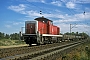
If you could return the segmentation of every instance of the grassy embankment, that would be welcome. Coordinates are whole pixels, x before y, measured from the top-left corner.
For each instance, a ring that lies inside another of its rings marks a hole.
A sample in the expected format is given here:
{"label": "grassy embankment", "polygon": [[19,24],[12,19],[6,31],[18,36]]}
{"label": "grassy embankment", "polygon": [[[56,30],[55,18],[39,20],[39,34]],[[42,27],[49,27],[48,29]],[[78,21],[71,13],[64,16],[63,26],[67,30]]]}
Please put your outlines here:
{"label": "grassy embankment", "polygon": [[[68,60],[90,60],[90,41],[88,42],[83,44],[72,50],[70,53],[66,55]],[[87,47],[88,47],[88,48],[87,49]]]}
{"label": "grassy embankment", "polygon": [[16,40],[5,39],[1,39],[3,40],[0,40],[0,46],[6,46],[17,45],[21,45],[26,43],[24,41]]}
{"label": "grassy embankment", "polygon": [[[73,48],[74,49],[69,50],[69,52],[64,52],[63,55],[56,59],[57,60],[90,60],[90,40],[89,38],[87,42],[82,44],[78,46]],[[62,57],[63,57],[63,58],[62,59]]]}

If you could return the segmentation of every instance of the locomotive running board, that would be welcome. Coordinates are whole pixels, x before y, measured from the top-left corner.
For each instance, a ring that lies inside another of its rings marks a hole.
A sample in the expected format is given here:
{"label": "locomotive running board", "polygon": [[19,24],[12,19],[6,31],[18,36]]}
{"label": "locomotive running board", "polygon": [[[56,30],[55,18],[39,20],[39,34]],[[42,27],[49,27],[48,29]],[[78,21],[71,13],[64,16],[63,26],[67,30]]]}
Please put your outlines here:
{"label": "locomotive running board", "polygon": [[56,35],[46,34],[42,34],[42,36],[48,36],[59,37],[63,37],[63,35]]}

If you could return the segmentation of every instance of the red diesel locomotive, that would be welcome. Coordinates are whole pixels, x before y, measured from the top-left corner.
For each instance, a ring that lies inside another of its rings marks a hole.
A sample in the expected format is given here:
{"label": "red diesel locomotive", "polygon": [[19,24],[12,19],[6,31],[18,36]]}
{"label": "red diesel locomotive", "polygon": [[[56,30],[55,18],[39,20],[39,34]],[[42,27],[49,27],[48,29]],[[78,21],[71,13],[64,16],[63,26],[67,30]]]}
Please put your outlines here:
{"label": "red diesel locomotive", "polygon": [[[23,34],[24,40],[26,43],[27,44],[31,45],[32,44],[42,44],[49,43],[60,42],[62,35],[59,35],[60,31],[60,28],[54,25],[53,26],[53,21],[43,17],[38,17],[40,18],[37,18],[33,21],[26,21],[25,24],[25,34]],[[55,41],[55,39],[56,39],[56,40]]]}

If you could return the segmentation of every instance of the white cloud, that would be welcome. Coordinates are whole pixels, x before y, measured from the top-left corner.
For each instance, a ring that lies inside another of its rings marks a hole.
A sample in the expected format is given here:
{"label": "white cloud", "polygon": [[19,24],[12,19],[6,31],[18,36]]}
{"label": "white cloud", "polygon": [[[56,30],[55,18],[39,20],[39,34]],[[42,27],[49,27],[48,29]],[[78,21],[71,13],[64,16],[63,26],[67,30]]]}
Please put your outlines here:
{"label": "white cloud", "polygon": [[18,6],[14,6],[12,5],[8,7],[8,9],[18,12],[25,10],[26,6],[23,4],[19,4]]}
{"label": "white cloud", "polygon": [[55,20],[54,23],[71,23],[69,22],[73,23],[71,22],[77,22],[78,20],[66,19],[68,20],[61,19],[59,20]]}
{"label": "white cloud", "polygon": [[90,18],[90,12],[85,12],[85,14],[83,13],[79,14],[75,14],[75,18],[82,20],[89,20]]}
{"label": "white cloud", "polygon": [[29,10],[31,11],[26,11],[26,13],[29,17],[31,16],[35,17],[33,16],[37,16],[37,17],[41,16],[37,11]]}
{"label": "white cloud", "polygon": [[[72,28],[72,31],[84,32],[86,32],[88,30],[90,30],[90,27],[89,25],[81,24],[77,24],[76,27],[78,28]],[[85,28],[88,27],[89,27],[89,28]],[[88,31],[88,32],[89,32],[90,31]]]}
{"label": "white cloud", "polygon": [[[72,15],[70,16],[66,14],[67,15],[61,15],[63,16],[62,19],[55,20],[54,23],[70,23],[75,22],[73,23],[77,22],[81,22],[86,20],[90,20],[90,12],[86,12],[88,13],[85,13],[85,16],[83,13]],[[58,14],[57,17],[58,19]]]}
{"label": "white cloud", "polygon": [[60,33],[70,32],[69,31],[69,24],[61,23],[59,24],[57,24],[55,25],[60,27]]}
{"label": "white cloud", "polygon": [[[89,34],[90,26],[89,25],[85,25],[85,24],[77,24],[77,25],[76,24],[72,24],[71,27],[73,27],[71,30],[71,32],[79,32],[80,34],[81,32],[88,32]],[[60,27],[60,33],[66,33],[66,32],[70,32],[70,24],[66,24],[66,23],[53,24],[57,26]],[[85,28],[85,27],[89,27],[89,28]],[[73,26],[74,26],[74,27]]]}
{"label": "white cloud", "polygon": [[[54,13],[50,14],[46,13],[45,15],[45,13],[41,15],[39,15],[41,14],[36,11],[32,10],[26,10],[25,11],[26,7],[24,4],[20,4],[17,6],[9,6],[8,8],[14,11],[19,13],[27,15],[25,16],[28,17],[41,17],[42,15],[48,18],[48,17],[52,18],[55,17],[53,18],[58,18],[60,22],[72,22],[79,21],[86,20],[90,19],[90,12],[85,12],[85,15],[82,13],[77,14],[73,15],[69,16],[71,15],[65,14],[58,14],[56,13],[52,14]],[[75,6],[72,4],[71,4],[71,5]],[[75,7],[70,7],[73,8]],[[58,21],[57,20],[57,22],[58,22]]]}
{"label": "white cloud", "polygon": [[53,18],[53,17],[56,18],[64,18],[64,16],[59,14],[43,14],[44,16],[48,18],[48,17]]}
{"label": "white cloud", "polygon": [[75,4],[72,2],[67,2],[66,5],[67,9],[68,8],[74,9],[75,8]]}
{"label": "white cloud", "polygon": [[45,0],[26,0],[29,2],[38,2],[45,3]]}
{"label": "white cloud", "polygon": [[14,22],[11,24],[16,25],[20,25],[25,23],[23,22]]}
{"label": "white cloud", "polygon": [[9,25],[5,25],[6,28],[11,28],[13,26]]}
{"label": "white cloud", "polygon": [[90,12],[90,8],[85,7],[87,8],[84,9],[88,12]]}
{"label": "white cloud", "polygon": [[77,3],[90,3],[90,0],[72,0],[75,1]]}
{"label": "white cloud", "polygon": [[[8,24],[4,26],[9,28],[15,26],[22,25],[26,22],[21,21],[23,22],[19,21],[21,22],[13,21],[6,21],[6,24]],[[10,24],[10,25],[9,26],[9,24]]]}
{"label": "white cloud", "polygon": [[62,2],[66,2],[70,1],[76,3],[90,3],[90,0],[61,0]]}
{"label": "white cloud", "polygon": [[45,3],[45,0],[41,0],[42,3]]}
{"label": "white cloud", "polygon": [[50,3],[57,6],[62,6],[62,5],[61,1],[54,1]]}

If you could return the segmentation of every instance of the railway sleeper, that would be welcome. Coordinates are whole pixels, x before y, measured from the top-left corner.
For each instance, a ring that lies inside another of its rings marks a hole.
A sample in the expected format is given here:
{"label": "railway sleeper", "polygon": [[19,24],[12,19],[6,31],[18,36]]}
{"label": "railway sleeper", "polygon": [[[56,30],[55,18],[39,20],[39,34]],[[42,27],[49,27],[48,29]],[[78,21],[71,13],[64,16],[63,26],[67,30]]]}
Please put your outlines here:
{"label": "railway sleeper", "polygon": [[[40,55],[38,54],[43,55],[46,53],[50,53],[49,52],[54,50],[56,47],[52,47],[54,48],[51,48],[39,51],[35,52],[29,53],[18,55],[17,55],[10,57],[2,58],[4,59],[8,59],[6,58],[10,59],[14,59],[12,60],[16,59],[20,59],[20,56],[22,58],[26,58],[26,56],[33,57],[37,57],[37,55]],[[66,46],[64,45],[62,46],[58,46],[58,48],[56,50],[61,47]],[[65,45],[69,45],[71,44],[67,44]],[[51,53],[55,54],[52,52],[51,52]],[[75,43],[70,43],[73,44]],[[43,54],[41,53],[44,52]],[[31,59],[30,57],[29,59]]]}

